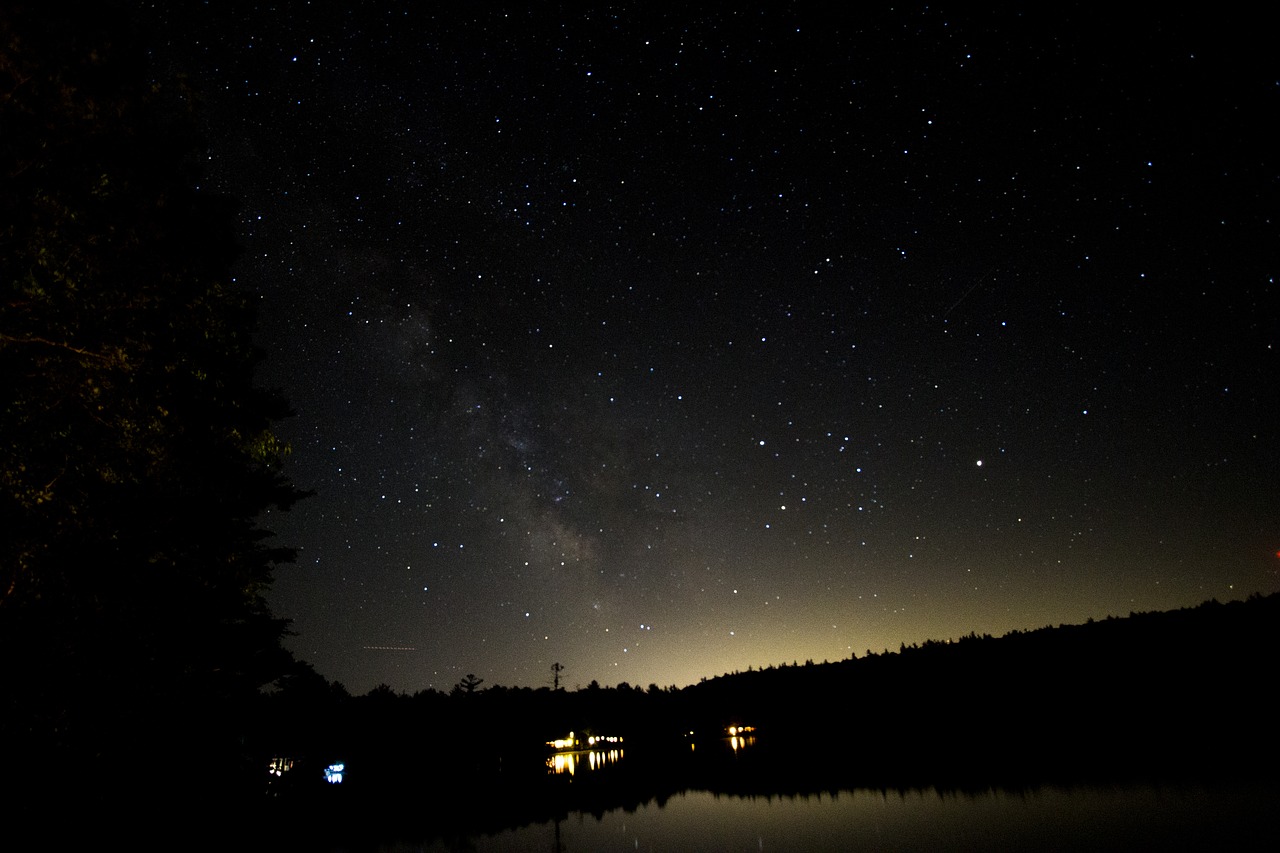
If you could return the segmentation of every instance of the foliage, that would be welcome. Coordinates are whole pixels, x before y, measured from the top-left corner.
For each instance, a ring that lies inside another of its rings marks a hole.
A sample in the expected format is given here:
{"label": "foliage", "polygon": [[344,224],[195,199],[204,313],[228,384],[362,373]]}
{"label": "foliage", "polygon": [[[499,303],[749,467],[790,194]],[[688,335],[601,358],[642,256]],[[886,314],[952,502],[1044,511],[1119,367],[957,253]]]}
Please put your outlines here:
{"label": "foliage", "polygon": [[462,679],[461,679],[451,692],[456,695],[459,694],[473,694],[485,680],[477,677],[473,674],[469,673]]}
{"label": "foliage", "polygon": [[269,547],[257,518],[272,505],[286,508],[299,496],[278,470],[283,452],[270,424],[288,412],[278,398],[253,388],[250,301],[231,287],[234,211],[227,201],[196,190],[196,137],[189,96],[177,83],[152,81],[138,37],[110,3],[62,16],[48,6],[7,5],[0,13],[0,331],[0,528],[0,636],[4,649],[2,725],[43,746],[106,757],[115,741],[133,749],[166,733],[190,738],[196,714],[208,721],[276,677],[289,661],[279,642],[285,625],[271,616],[262,598],[273,565],[291,557],[289,550]]}

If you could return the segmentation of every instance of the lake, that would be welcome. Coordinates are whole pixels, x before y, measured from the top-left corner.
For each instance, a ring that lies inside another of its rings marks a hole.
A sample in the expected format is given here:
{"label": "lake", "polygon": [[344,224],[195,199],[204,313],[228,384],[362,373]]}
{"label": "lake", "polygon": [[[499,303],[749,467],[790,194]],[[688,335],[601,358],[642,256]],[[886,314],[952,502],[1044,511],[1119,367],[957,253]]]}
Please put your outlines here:
{"label": "lake", "polygon": [[1098,782],[940,786],[913,784],[873,787],[856,779],[857,764],[840,760],[828,749],[773,749],[751,735],[695,744],[673,751],[634,749],[618,741],[592,749],[565,749],[547,758],[468,776],[416,776],[423,788],[404,777],[393,786],[331,791],[335,795],[300,825],[333,829],[312,837],[312,849],[400,851],[948,851],[1025,850],[1043,851],[1224,850],[1280,850],[1280,782],[1215,774],[1175,781]]}
{"label": "lake", "polygon": [[813,795],[741,796],[690,790],[631,809],[616,808],[599,816],[584,813],[491,834],[394,845],[383,850],[472,851],[948,851],[1020,850],[1052,851],[1149,850],[1230,850],[1273,849],[1277,837],[1280,788],[1252,785],[1180,786],[1140,786],[1045,788],[1020,792],[948,793],[935,790],[905,791],[848,790]]}

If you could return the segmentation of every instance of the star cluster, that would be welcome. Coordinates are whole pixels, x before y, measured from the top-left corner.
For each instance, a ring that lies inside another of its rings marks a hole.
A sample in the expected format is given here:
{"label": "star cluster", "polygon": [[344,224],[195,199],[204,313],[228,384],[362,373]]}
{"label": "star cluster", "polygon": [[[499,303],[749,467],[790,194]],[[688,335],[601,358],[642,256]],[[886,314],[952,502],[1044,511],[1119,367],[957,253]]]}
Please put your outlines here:
{"label": "star cluster", "polygon": [[271,604],[294,624],[294,651],[353,690],[447,688],[469,671],[496,684],[542,686],[560,661],[568,683],[680,684],[749,666],[844,657],[907,643],[1186,605],[1280,589],[1277,573],[1277,160],[1269,129],[1280,99],[1273,53],[1247,34],[1181,14],[1103,29],[1081,9],[1027,14],[901,7],[821,13],[788,4],[676,14],[632,4],[593,10],[383,3],[338,10],[312,5],[157,12],[158,58],[191,72],[209,123],[208,182],[242,201],[239,284],[261,295],[262,383],[282,388],[298,414],[280,427],[294,447],[291,476],[316,496],[265,524],[301,551],[297,566],[279,570]]}

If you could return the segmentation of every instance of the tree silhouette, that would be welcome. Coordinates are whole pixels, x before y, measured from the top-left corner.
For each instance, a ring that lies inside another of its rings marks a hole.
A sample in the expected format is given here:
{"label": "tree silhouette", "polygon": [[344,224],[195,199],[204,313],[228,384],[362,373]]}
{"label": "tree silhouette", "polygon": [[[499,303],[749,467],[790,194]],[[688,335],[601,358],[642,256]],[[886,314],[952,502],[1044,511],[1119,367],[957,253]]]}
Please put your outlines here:
{"label": "tree silhouette", "polygon": [[285,624],[271,616],[262,597],[274,565],[291,557],[290,550],[270,547],[257,521],[269,507],[287,508],[299,495],[278,470],[284,451],[270,425],[288,411],[280,400],[253,387],[252,317],[247,297],[231,288],[235,214],[231,204],[196,190],[194,122],[188,92],[152,79],[135,32],[114,4],[93,5],[57,18],[44,7],[7,4],[0,14],[0,305],[0,577],[0,737],[27,744],[33,753],[128,766],[171,751],[229,758],[244,707],[290,662],[280,643]]}
{"label": "tree silhouette", "polygon": [[476,677],[474,674],[468,673],[454,688],[455,693],[471,694],[475,692],[484,679]]}

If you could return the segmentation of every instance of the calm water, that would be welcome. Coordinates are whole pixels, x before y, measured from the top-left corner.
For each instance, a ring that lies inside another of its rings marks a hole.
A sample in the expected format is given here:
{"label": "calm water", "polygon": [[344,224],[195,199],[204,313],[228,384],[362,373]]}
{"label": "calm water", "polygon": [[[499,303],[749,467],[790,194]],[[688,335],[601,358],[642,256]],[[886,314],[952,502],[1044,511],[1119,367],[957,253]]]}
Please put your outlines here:
{"label": "calm water", "polygon": [[1008,850],[1063,851],[1090,850],[1224,850],[1280,849],[1280,786],[1239,785],[1207,787],[1198,786],[1083,788],[973,794],[855,790],[807,796],[744,797],[689,791],[630,810],[617,809],[597,817],[585,813],[492,835],[393,845],[383,850],[566,851],[959,851]]}

